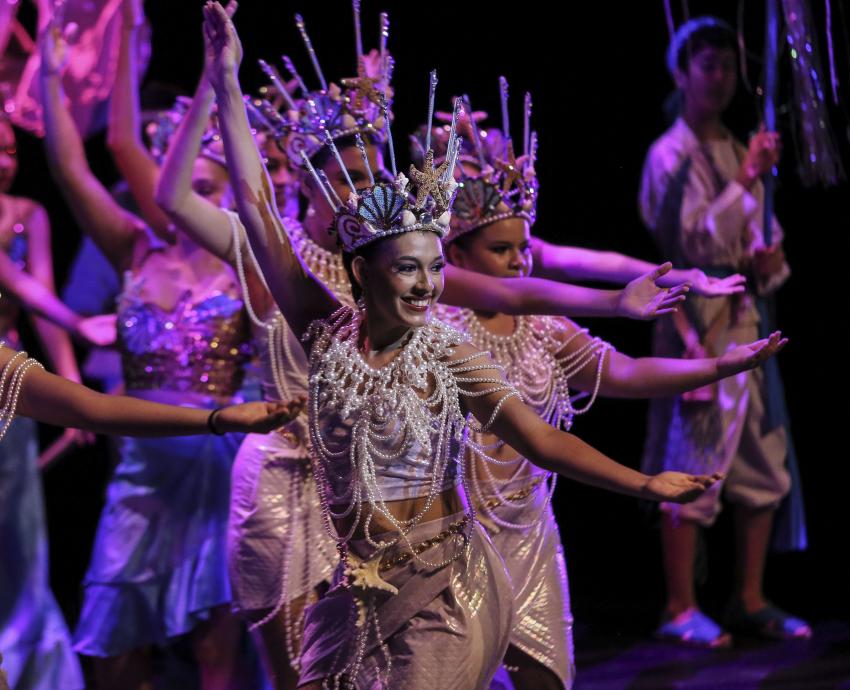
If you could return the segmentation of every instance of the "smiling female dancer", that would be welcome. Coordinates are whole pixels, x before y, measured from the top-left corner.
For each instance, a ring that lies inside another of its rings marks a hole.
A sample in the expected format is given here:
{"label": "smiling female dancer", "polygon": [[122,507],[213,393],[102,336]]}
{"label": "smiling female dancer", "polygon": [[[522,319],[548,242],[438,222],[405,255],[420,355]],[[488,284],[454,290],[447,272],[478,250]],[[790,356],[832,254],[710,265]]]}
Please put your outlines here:
{"label": "smiling female dancer", "polygon": [[[204,29],[214,53],[210,78],[216,93],[228,165],[234,180],[238,209],[265,280],[293,332],[303,337],[310,364],[309,430],[316,455],[314,463],[326,526],[336,539],[342,558],[331,592],[306,612],[300,684],[311,689],[344,679],[361,687],[482,687],[494,673],[506,648],[511,625],[513,596],[502,564],[461,499],[463,437],[466,425],[493,431],[544,467],[602,487],[648,498],[684,501],[700,496],[717,479],[673,473],[649,477],[618,465],[569,434],[553,429],[522,403],[488,356],[467,343],[459,332],[430,318],[431,308],[443,288],[441,237],[448,227],[454,178],[429,164],[411,172],[417,201],[406,200],[407,177],[395,174],[393,183],[371,184],[359,193],[350,185],[347,205],[336,205],[328,191],[328,204],[336,208],[335,226],[358,297],[358,310],[343,306],[308,272],[287,238],[250,131],[236,72],[242,54],[233,24],[218,4],[207,4]],[[484,422],[481,427],[464,418],[468,412]],[[327,190],[318,174],[314,183]]]}

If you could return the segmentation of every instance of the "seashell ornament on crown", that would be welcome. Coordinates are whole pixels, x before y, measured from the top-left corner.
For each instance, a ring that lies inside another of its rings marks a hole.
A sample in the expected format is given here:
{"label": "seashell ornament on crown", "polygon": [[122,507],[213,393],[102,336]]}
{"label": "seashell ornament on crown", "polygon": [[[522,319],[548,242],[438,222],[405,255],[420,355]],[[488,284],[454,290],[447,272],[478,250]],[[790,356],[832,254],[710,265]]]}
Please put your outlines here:
{"label": "seashell ornament on crown", "polygon": [[[345,203],[338,197],[324,174],[313,166],[306,151],[300,151],[301,159],[322,191],[327,202],[335,212],[333,229],[344,252],[350,253],[369,243],[385,237],[416,231],[427,231],[435,233],[442,239],[448,234],[451,222],[451,209],[458,185],[454,173],[462,142],[456,131],[457,119],[462,103],[457,99],[454,106],[453,125],[448,142],[448,156],[438,165],[434,165],[434,150],[427,150],[421,169],[411,164],[408,176],[396,170],[393,140],[388,122],[386,127],[392,174],[392,182],[375,182],[363,141],[359,133],[355,135],[360,154],[371,183],[366,189],[357,190],[348,174],[330,131],[325,131],[325,141],[346,177],[350,192]],[[436,73],[431,72],[429,101],[429,120],[432,115]],[[386,109],[386,101],[382,100],[382,108]]]}

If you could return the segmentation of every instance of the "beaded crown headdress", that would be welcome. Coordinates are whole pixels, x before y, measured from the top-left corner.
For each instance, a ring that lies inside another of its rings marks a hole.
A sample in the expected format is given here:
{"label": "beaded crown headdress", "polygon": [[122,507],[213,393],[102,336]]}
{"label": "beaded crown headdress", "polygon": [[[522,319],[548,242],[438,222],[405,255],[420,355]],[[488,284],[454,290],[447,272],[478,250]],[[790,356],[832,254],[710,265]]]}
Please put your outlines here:
{"label": "beaded crown headdress", "polygon": [[[454,205],[451,227],[447,242],[478,228],[500,220],[516,217],[522,218],[534,224],[539,185],[535,169],[537,142],[537,133],[530,130],[531,98],[529,93],[525,93],[522,155],[517,159],[508,116],[508,83],[504,77],[500,77],[500,90],[502,110],[502,130],[478,128],[478,115],[473,112],[468,96],[461,97],[467,115],[459,125],[462,131],[468,130],[472,135],[460,155],[460,180]],[[436,148],[442,152],[446,148],[440,142],[448,137],[448,128],[442,127],[434,131],[434,139],[438,142]],[[422,145],[418,138],[414,138],[414,145],[421,155]]]}
{"label": "beaded crown headdress", "polygon": [[275,67],[261,60],[260,66],[283,101],[280,110],[266,98],[256,98],[249,101],[249,108],[263,118],[266,130],[270,131],[294,165],[302,165],[301,151],[311,158],[328,144],[327,133],[334,140],[357,134],[370,137],[374,143],[386,142],[385,124],[392,92],[389,85],[394,64],[386,45],[389,32],[389,22],[387,13],[380,13],[380,48],[364,54],[362,42],[359,0],[353,0],[357,69],[357,77],[341,79],[339,83],[327,82],[301,15],[295,14],[295,20],[320,85],[318,90],[310,90],[288,56],[282,56],[284,67],[296,85],[293,95]]}
{"label": "beaded crown headdress", "polygon": [[[434,151],[430,147],[430,137],[426,137],[426,151],[421,169],[410,165],[410,178],[397,171],[389,119],[385,118],[389,153],[393,178],[393,182],[377,182],[371,169],[361,135],[357,132],[356,139],[371,185],[361,191],[356,189],[337,149],[330,131],[325,130],[325,140],[346,178],[350,191],[348,200],[344,203],[335,192],[324,173],[313,166],[306,151],[300,151],[300,157],[335,214],[333,228],[344,251],[350,253],[367,244],[382,238],[407,232],[423,230],[433,232],[444,239],[450,228],[452,204],[458,184],[454,178],[454,170],[462,143],[457,134],[457,119],[462,104],[457,98],[446,144],[446,155],[442,163],[434,165]],[[428,118],[429,128],[433,117],[433,105],[437,81],[436,72],[432,70],[430,77]]]}
{"label": "beaded crown headdress", "polygon": [[[172,107],[159,113],[144,129],[149,141],[149,150],[157,162],[162,163],[167,153],[169,145],[181,122],[191,105],[193,99],[183,96],[179,96]],[[223,166],[226,165],[224,150],[219,127],[217,114],[214,110],[210,117],[209,122],[202,139],[200,155],[216,162]]]}

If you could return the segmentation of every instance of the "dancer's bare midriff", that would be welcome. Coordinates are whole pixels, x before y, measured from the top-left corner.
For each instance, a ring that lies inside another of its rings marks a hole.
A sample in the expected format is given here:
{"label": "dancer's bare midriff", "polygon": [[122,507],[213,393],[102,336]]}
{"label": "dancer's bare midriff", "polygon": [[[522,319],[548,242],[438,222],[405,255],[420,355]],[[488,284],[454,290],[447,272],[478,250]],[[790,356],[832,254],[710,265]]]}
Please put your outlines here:
{"label": "dancer's bare midriff", "polygon": [[[457,514],[463,511],[464,503],[457,488],[453,487],[440,493],[424,513],[420,515],[428,501],[427,497],[385,502],[386,506],[395,519],[401,522],[410,520],[419,515],[417,522],[421,523]],[[368,529],[372,536],[385,532],[394,532],[398,529],[376,508],[370,503],[364,501],[359,522],[352,538],[359,539],[365,537],[365,523],[371,515]],[[354,513],[345,518],[333,520],[339,534],[348,534],[355,519]],[[341,512],[345,506],[335,506],[331,509],[335,512]]]}

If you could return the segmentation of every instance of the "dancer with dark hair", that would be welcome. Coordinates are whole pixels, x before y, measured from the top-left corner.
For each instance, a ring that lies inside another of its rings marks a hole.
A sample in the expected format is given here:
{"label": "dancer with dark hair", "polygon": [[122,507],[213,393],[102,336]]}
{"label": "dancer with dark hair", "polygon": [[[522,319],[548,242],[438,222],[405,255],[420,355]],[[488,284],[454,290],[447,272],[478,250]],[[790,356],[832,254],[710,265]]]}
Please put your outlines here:
{"label": "dancer with dark hair", "polygon": [[[543,419],[556,428],[571,429],[575,416],[587,413],[598,396],[627,397],[662,397],[694,389],[757,366],[774,352],[780,335],[765,341],[744,344],[720,357],[688,361],[666,358],[629,358],[567,319],[543,316],[513,316],[492,312],[445,308],[438,311],[439,317],[466,333],[476,347],[490,352],[509,380]],[[572,624],[566,566],[559,532],[551,506],[556,476],[536,467],[492,434],[473,434],[469,443],[468,473],[478,516],[507,567],[515,595],[515,619],[505,663],[516,689],[570,688],[574,678]],[[533,228],[538,180],[530,157],[517,164],[519,174],[512,176],[509,161],[513,143],[490,130],[484,147],[480,136],[473,136],[473,144],[457,165],[461,187],[455,202],[450,232],[445,242],[447,256],[454,265],[497,277],[521,277],[533,274]],[[579,405],[577,391],[589,393],[589,400]]]}
{"label": "dancer with dark hair", "polygon": [[[295,686],[304,604],[317,597],[323,583],[329,582],[339,556],[322,526],[319,500],[309,461],[306,420],[299,420],[283,433],[247,437],[234,463],[228,555],[235,605],[256,628],[261,639],[269,675],[279,689]],[[292,94],[271,66],[263,64],[281,102],[281,112],[266,100],[250,99],[249,115],[266,159],[271,142],[283,152],[308,204],[302,221],[287,216],[289,205],[282,202],[279,169],[270,175],[284,233],[313,275],[344,303],[353,305],[351,286],[336,238],[328,232],[335,214],[327,205],[327,194],[347,195],[350,182],[359,188],[371,185],[371,178],[386,178],[384,149],[388,131],[382,100],[390,93],[389,82],[392,60],[384,45],[361,55],[355,76],[310,92],[301,87]],[[287,399],[295,392],[307,392],[308,364],[303,349],[274,302],[248,244],[238,217],[192,196],[189,173],[201,142],[213,95],[209,84],[202,83],[174,138],[159,181],[157,199],[171,218],[200,244],[238,269],[263,364],[264,393],[267,399]],[[553,310],[559,313],[593,312],[634,316],[663,313],[677,304],[683,289],[661,290],[652,283],[668,269],[651,268],[623,292],[587,290],[545,281],[498,280],[454,268],[447,276],[447,300],[472,307],[519,311]],[[297,84],[305,84],[288,57],[284,59]],[[388,18],[381,16],[382,39],[386,41]],[[328,182],[319,184],[309,171],[311,166]],[[212,56],[207,45],[207,71]]]}
{"label": "dancer with dark hair", "polygon": [[[215,87],[229,169],[236,181],[237,205],[264,279],[293,332],[303,337],[310,364],[309,424],[325,525],[337,541],[342,559],[331,591],[306,613],[300,685],[312,689],[326,682],[401,687],[485,687],[497,668],[508,641],[513,602],[504,567],[461,500],[463,430],[466,426],[493,431],[543,466],[602,487],[649,498],[685,501],[702,494],[717,478],[674,473],[648,477],[614,463],[570,435],[553,429],[523,404],[488,356],[467,343],[461,333],[430,318],[431,308],[443,289],[441,237],[448,230],[454,183],[451,171],[427,165],[410,171],[417,201],[407,201],[408,179],[394,170],[393,183],[373,183],[358,192],[350,183],[347,205],[336,204],[318,173],[314,179],[335,209],[335,230],[348,261],[352,280],[363,292],[357,310],[342,306],[308,271],[286,237],[250,131],[237,75],[242,49],[232,23],[218,4],[206,5],[204,30],[214,53],[210,78]],[[484,423],[480,427],[465,419],[468,412]]]}
{"label": "dancer with dark hair", "polygon": [[[75,635],[75,649],[94,658],[96,681],[102,687],[145,688],[153,681],[149,647],[166,645],[174,637],[190,633],[203,689],[230,688],[239,683],[238,657],[242,623],[230,613],[231,590],[226,569],[226,528],[232,462],[241,437],[230,434],[197,438],[125,439],[109,488],[84,585],[85,596]],[[90,170],[79,134],[64,104],[59,75],[63,65],[65,46],[58,19],[42,35],[42,74],[47,153],[51,169],[80,227],[86,230],[125,281],[118,303],[119,345],[126,389],[135,398],[211,410],[235,400],[250,353],[248,324],[236,277],[228,267],[169,225],[169,219],[157,209],[153,196],[159,167],[144,150],[112,142],[117,161],[130,172],[128,183],[146,221],[120,208]],[[138,6],[125,2],[118,76],[110,114],[110,129],[126,127],[125,118],[138,123],[136,108],[123,102],[133,89],[124,83],[136,73],[132,66],[134,40],[139,28]],[[196,164],[197,192],[226,205],[229,193],[228,175],[212,142]]]}
{"label": "dancer with dark hair", "polygon": [[[764,192],[760,177],[769,174],[780,158],[781,144],[778,132],[758,131],[746,146],[735,140],[722,119],[736,91],[738,58],[735,32],[724,21],[711,17],[699,17],[684,24],[677,32],[668,50],[668,68],[681,95],[682,112],[673,125],[652,145],[646,159],[640,193],[640,212],[662,251],[673,260],[717,275],[748,274],[748,293],[710,301],[697,298],[670,320],[656,325],[654,352],[660,356],[717,357],[758,337],[759,301],[778,290],[790,274],[782,248],[782,227],[773,219],[773,244],[764,244],[762,223]],[[773,638],[810,637],[810,626],[766,601],[762,590],[763,572],[776,510],[792,487],[788,436],[784,425],[772,426],[768,414],[768,394],[764,372],[754,369],[692,393],[652,401],[644,464],[645,471],[674,470],[723,473],[727,476],[696,502],[684,507],[662,504],[661,530],[668,599],[658,636],[690,644],[717,647],[729,645],[731,636],[698,608],[694,580],[698,530],[713,525],[721,506],[721,491],[735,508],[736,540],[735,588],[724,620],[728,627]]]}

